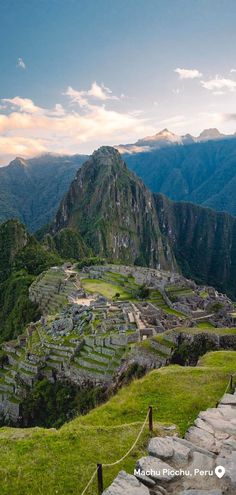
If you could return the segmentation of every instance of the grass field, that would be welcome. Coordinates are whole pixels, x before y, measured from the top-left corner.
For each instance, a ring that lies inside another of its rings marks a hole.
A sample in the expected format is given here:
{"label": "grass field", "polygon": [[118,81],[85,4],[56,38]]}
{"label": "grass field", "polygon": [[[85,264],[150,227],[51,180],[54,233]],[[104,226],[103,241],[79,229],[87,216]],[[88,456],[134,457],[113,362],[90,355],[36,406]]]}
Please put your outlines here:
{"label": "grass field", "polygon": [[132,299],[132,298],[131,294],[124,289],[125,288],[120,285],[115,283],[110,283],[102,280],[96,279],[81,279],[81,283],[83,287],[87,292],[92,293],[97,293],[109,299],[112,299],[118,292],[120,295],[118,299],[119,300],[128,300]]}
{"label": "grass field", "polygon": [[[172,366],[153,371],[143,378],[135,381],[121,390],[105,404],[92,411],[85,416],[76,418],[58,430],[0,428],[0,437],[1,459],[0,465],[1,487],[1,495],[80,495],[95,468],[97,462],[111,462],[122,456],[132,444],[146,415],[148,406],[153,404],[156,435],[158,431],[158,423],[176,424],[182,435],[201,410],[214,405],[224,392],[230,373],[236,370],[236,352],[221,351],[210,353],[202,358],[199,366],[195,368]],[[106,487],[123,467],[131,473],[136,461],[144,452],[149,434],[146,430],[135,450],[123,463],[115,467],[105,469],[104,475]],[[96,495],[96,484],[86,493]]]}

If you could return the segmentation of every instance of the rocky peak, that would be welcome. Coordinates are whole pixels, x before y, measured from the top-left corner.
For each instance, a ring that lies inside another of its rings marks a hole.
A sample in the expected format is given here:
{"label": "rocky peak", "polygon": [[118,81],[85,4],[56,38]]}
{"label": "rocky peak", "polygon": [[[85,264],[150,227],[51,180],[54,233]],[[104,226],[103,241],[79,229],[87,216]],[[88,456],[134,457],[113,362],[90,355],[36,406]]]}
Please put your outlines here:
{"label": "rocky peak", "polygon": [[9,167],[15,167],[26,168],[28,165],[27,161],[21,157],[16,157],[15,159],[10,162]]}
{"label": "rocky peak", "polygon": [[152,195],[139,178],[128,169],[117,150],[109,146],[105,146],[98,149],[80,169],[58,211],[52,230],[53,234],[66,227],[72,228],[81,234],[90,247],[94,249],[97,254],[112,260],[120,260],[131,263],[135,262],[140,264],[172,268],[175,264],[171,252],[167,245],[164,246],[160,233],[158,219]]}

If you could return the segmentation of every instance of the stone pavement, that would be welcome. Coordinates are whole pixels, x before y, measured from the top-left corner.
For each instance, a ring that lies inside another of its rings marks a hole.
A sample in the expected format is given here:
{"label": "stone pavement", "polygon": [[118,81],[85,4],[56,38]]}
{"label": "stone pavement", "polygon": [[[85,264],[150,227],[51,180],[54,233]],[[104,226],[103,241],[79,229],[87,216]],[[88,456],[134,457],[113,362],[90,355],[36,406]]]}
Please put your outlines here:
{"label": "stone pavement", "polygon": [[[148,455],[139,459],[136,465],[135,475],[129,475],[125,471],[121,471],[113,482],[103,495],[236,495],[236,392],[233,394],[225,394],[219,404],[217,408],[212,408],[200,413],[193,426],[189,428],[184,439],[176,437],[157,437],[150,440],[148,447]],[[225,473],[221,479],[216,476],[215,469],[218,465],[225,467]],[[205,476],[198,471],[205,471]]]}

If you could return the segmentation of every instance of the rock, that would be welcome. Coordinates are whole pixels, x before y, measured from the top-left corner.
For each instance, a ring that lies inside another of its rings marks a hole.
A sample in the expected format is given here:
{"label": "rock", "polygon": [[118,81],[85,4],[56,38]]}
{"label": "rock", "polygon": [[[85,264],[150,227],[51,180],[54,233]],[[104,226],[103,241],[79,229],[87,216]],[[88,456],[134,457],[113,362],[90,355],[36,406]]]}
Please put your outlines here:
{"label": "rock", "polygon": [[226,393],[223,397],[220,402],[220,404],[228,405],[232,405],[236,406],[236,395],[228,394]]}
{"label": "rock", "polygon": [[221,415],[222,415],[223,419],[229,420],[234,419],[236,419],[236,408],[230,405],[219,405],[218,410]]}
{"label": "rock", "polygon": [[218,489],[219,485],[219,480],[214,476],[207,475],[203,476],[196,470],[203,471],[208,471],[210,472],[214,470],[215,464],[215,460],[201,453],[197,452],[193,452],[192,456],[192,460],[189,465],[187,469],[188,469],[191,475],[183,478],[183,487],[186,489],[191,490],[195,488],[199,490],[207,490],[207,495],[211,489],[212,490]]}
{"label": "rock", "polygon": [[148,451],[150,455],[156,457],[160,459],[167,459],[172,457],[174,453],[173,446],[173,442],[171,438],[165,437],[157,437],[151,439],[148,446]]}
{"label": "rock", "polygon": [[159,485],[157,485],[156,488],[162,495],[168,495],[168,493],[166,489]]}
{"label": "rock", "polygon": [[222,491],[220,490],[201,490],[195,489],[197,490],[185,490],[178,494],[181,495],[222,495]]}
{"label": "rock", "polygon": [[155,480],[156,481],[168,482],[172,480],[176,477],[174,473],[173,472],[173,468],[168,464],[156,458],[151,456],[147,456],[142,458],[138,461],[136,466],[136,470],[140,470],[144,474],[149,477]]}
{"label": "rock", "polygon": [[184,438],[174,437],[173,436],[173,441],[177,441],[182,444],[190,448],[190,453],[194,452],[199,452],[212,458],[215,458],[215,454],[207,450],[192,443]]}
{"label": "rock", "polygon": [[199,416],[195,421],[194,423],[196,427],[200,428],[207,431],[212,434],[214,433],[214,430],[211,425],[209,425],[206,421],[202,420]]}
{"label": "rock", "polygon": [[189,446],[185,445],[181,442],[178,442],[178,437],[171,441],[173,441],[174,454],[172,459],[175,465],[176,465],[179,467],[186,465],[187,461],[188,462],[191,450],[191,449]]}
{"label": "rock", "polygon": [[236,492],[236,451],[230,453],[227,457],[224,457],[218,456],[216,461],[217,465],[224,466],[226,471],[223,480],[225,482],[229,481],[231,486],[234,488],[233,494],[235,494]]}
{"label": "rock", "polygon": [[125,471],[121,471],[110,486],[110,487],[103,492],[103,495],[149,495],[149,491],[148,488],[138,481],[135,476],[127,474]]}
{"label": "rock", "polygon": [[215,440],[213,435],[205,430],[203,430],[197,427],[193,426],[194,427],[190,427],[185,436],[186,439],[191,442],[205,449],[210,451],[214,451],[215,444]]}

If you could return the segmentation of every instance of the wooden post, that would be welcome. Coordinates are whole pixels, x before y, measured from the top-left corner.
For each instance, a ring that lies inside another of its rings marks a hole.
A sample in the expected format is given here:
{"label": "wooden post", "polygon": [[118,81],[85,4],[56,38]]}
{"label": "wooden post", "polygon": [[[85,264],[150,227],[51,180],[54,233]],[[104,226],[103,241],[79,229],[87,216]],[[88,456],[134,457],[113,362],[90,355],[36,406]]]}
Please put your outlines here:
{"label": "wooden post", "polygon": [[233,375],[231,375],[230,378],[230,393],[234,392],[233,391]]}
{"label": "wooden post", "polygon": [[102,495],[103,491],[103,475],[102,464],[97,464],[97,472],[98,488],[98,495]]}
{"label": "wooden post", "polygon": [[153,407],[151,406],[149,406],[149,431],[152,432],[153,430]]}

